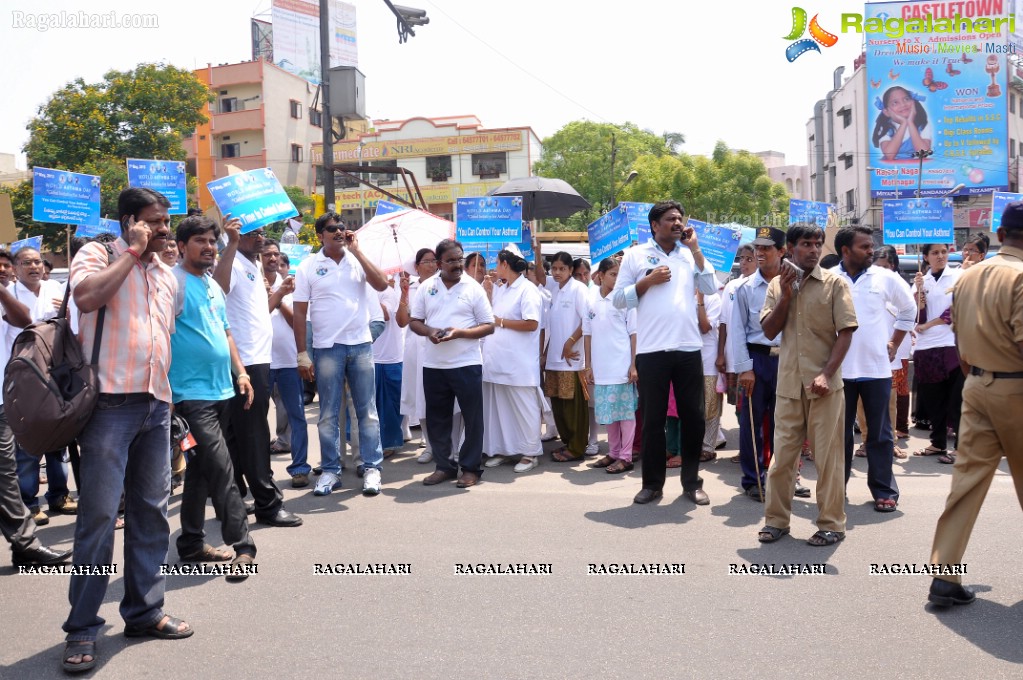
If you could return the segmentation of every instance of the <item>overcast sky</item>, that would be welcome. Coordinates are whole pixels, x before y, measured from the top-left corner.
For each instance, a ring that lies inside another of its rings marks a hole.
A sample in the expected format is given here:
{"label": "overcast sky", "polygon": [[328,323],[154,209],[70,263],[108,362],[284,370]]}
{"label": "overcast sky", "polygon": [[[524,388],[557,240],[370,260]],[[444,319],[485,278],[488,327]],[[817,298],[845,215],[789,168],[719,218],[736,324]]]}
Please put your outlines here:
{"label": "overcast sky", "polygon": [[[814,103],[827,94],[835,67],[844,66],[848,76],[863,41],[857,33],[840,34],[836,46],[804,54],[791,64],[784,57],[792,24],[791,3],[737,0],[730,3],[639,0],[618,3],[545,0],[400,0],[427,10],[431,22],[405,44],[399,46],[394,19],[382,0],[351,0],[357,8],[359,67],[366,76],[367,108],[371,118],[403,119],[414,116],[477,115],[486,127],[531,126],[542,139],[577,118],[616,123],[631,121],[654,132],[673,131],[686,135],[685,152],[707,154],[719,138],[734,148],[783,151],[789,163],[806,163],[804,128]],[[50,94],[77,77],[96,82],[107,69],[129,69],[141,62],[164,62],[191,69],[251,58],[249,18],[263,13],[269,19],[270,0],[178,0],[168,3],[142,3],[123,0],[5,0],[0,11],[0,38],[6,61],[0,79],[5,101],[0,108],[0,152],[19,152],[27,139],[26,124]],[[156,13],[159,29],[37,29],[13,26],[23,15],[62,11]],[[863,12],[862,3],[802,0],[799,4],[826,29],[838,33],[841,12]]]}

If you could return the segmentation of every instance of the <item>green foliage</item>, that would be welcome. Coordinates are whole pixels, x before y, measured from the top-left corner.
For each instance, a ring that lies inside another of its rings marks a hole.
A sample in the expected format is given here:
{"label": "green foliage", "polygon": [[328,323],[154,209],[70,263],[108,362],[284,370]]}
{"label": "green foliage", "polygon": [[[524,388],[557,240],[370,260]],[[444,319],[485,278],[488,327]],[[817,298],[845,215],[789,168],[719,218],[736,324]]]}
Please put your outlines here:
{"label": "green foliage", "polygon": [[[648,157],[658,158],[674,154],[667,137],[643,130],[630,121],[620,125],[573,120],[553,135],[543,140],[543,152],[534,167],[534,173],[541,176],[564,179],[593,205],[592,209],[563,220],[548,220],[543,223],[546,231],[582,230],[609,206],[616,189],[620,189],[639,158]],[[679,144],[677,133],[671,133],[671,143]],[[612,170],[612,148],[614,152],[614,167]]]}
{"label": "green foliage", "polygon": [[[612,195],[616,201],[655,202],[668,199],[679,200],[692,217],[714,223],[741,223],[750,227],[770,223],[787,225],[788,197],[782,185],[771,181],[761,160],[747,151],[731,151],[723,141],[718,142],[710,158],[682,153],[677,149],[686,141],[682,133],[666,132],[658,135],[629,123],[618,125],[574,121],[543,141],[543,153],[533,169],[536,175],[563,179],[577,189],[595,207],[563,220],[546,220],[543,227],[548,231],[581,231],[611,205]],[[615,153],[614,172],[612,176],[612,133]],[[638,173],[634,180],[625,184],[632,170]]]}
{"label": "green foliage", "polygon": [[[131,71],[108,71],[100,83],[86,83],[80,77],[53,94],[27,126],[31,136],[24,148],[30,168],[36,166],[101,175],[101,215],[115,218],[117,197],[127,185],[126,158],[185,160],[182,137],[194,131],[197,125],[206,121],[204,106],[213,100],[213,94],[189,71],[167,65],[141,64]],[[12,192],[16,220],[23,236],[43,234],[44,248],[62,250],[65,243],[65,225],[35,223],[31,219],[31,181],[26,181]],[[197,180],[189,176],[189,195],[194,195]]]}

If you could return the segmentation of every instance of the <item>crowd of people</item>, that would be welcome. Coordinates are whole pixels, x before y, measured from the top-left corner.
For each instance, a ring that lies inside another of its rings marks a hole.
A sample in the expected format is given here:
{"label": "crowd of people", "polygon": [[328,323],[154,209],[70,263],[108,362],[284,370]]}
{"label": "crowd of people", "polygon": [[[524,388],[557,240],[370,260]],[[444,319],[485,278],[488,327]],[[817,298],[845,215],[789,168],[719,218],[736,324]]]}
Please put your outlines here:
{"label": "crowd of people", "polygon": [[[124,596],[120,607],[127,635],[174,639],[192,636],[190,624],[164,613],[164,563],[170,542],[167,506],[173,484],[183,483],[177,554],[181,561],[229,562],[228,579],[245,579],[257,553],[248,518],[275,527],[300,527],[303,519],[286,509],[271,467],[271,453],[290,453],[290,486],[324,497],[341,487],[343,471],[353,466],[365,496],[379,495],[388,460],[420,429],[425,450],[415,460],[435,467],[422,484],[475,487],[487,470],[507,463],[524,475],[544,461],[544,441],[560,439],[547,460],[623,474],[641,462],[642,482],[633,502],[646,505],[663,496],[669,470],[677,468],[684,496],[698,506],[710,504],[699,470],[725,443],[719,420],[727,404],[737,410],[741,492],[764,505],[765,521],[757,540],[773,543],[789,533],[793,496],[810,497],[798,474],[805,460],[816,465],[817,531],[807,543],[826,547],[846,538],[846,492],[854,456],[865,456],[875,511],[891,514],[900,502],[893,461],[906,455],[897,442],[908,436],[909,394],[915,389],[916,425],[931,428],[930,445],[916,453],[954,463],[969,369],[958,347],[951,292],[962,275],[985,256],[989,243],[971,239],[962,269],[948,267],[948,245],[923,246],[927,267],[910,284],[901,277],[894,248],[876,248],[869,227],[842,228],[833,242],[838,262],[822,264],[823,231],[814,224],[757,228],[755,240],[738,248],[739,276],[722,286],[677,201],[657,202],[649,213],[651,240],[591,265],[559,251],[549,265],[528,263],[514,244],[499,251],[496,269],[452,239],[418,251],[401,274],[389,277],[365,255],[338,213],[324,213],[314,223],[321,248],[300,263],[293,277],[279,245],[258,229],[241,233],[241,222],[189,215],[171,232],[168,199],[152,190],[132,188],[119,195],[120,237],[80,243],[70,267],[71,320],[88,357],[98,341],[99,403],[71,449],[45,455],[49,511],[76,514],[73,566],[111,564],[115,529],[124,528]],[[17,565],[62,563],[73,553],[43,547],[34,529],[49,520],[38,504],[40,459],[19,450],[0,410],[0,522]],[[39,252],[24,247],[15,254],[0,251],[0,295],[5,355],[22,327],[55,316],[66,290],[46,277]],[[71,576],[63,668],[72,674],[93,668],[108,576],[85,571]],[[970,470],[969,489],[953,487],[945,520],[967,536],[993,470],[989,455],[983,472]],[[310,386],[319,394],[319,465],[310,465],[305,401]],[[951,577],[932,586],[932,602],[967,603],[973,596]],[[1023,234],[1022,204],[1003,220],[1007,256],[1016,256]],[[211,499],[228,550],[205,543],[206,499]],[[1013,341],[1023,346],[1022,283],[1003,309],[1015,325]],[[941,524],[934,558],[946,564],[963,556],[965,537],[940,542]],[[982,361],[994,379],[1012,375],[1020,356],[1007,366]],[[69,458],[80,495],[76,503],[69,489],[64,460]],[[599,456],[600,428],[606,432],[607,455]],[[268,419],[271,400],[276,403],[274,429]],[[854,451],[857,429],[864,444]]]}

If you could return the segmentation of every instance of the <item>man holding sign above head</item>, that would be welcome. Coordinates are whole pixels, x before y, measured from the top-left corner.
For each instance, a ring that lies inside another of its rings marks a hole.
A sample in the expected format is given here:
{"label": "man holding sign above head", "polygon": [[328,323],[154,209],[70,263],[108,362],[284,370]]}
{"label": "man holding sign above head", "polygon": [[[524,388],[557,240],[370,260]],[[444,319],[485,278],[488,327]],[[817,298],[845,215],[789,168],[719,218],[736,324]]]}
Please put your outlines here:
{"label": "man holding sign above head", "polygon": [[654,205],[648,216],[652,234],[651,241],[626,249],[613,294],[613,304],[619,308],[637,309],[636,365],[639,376],[639,404],[643,415],[642,432],[643,487],[633,500],[643,505],[661,497],[666,476],[666,442],[664,429],[668,403],[669,385],[673,387],[683,434],[681,479],[685,495],[697,505],[709,505],[698,470],[705,430],[704,384],[701,351],[703,344],[697,316],[696,290],[711,296],[718,291],[713,267],[705,261],[693,229],[686,227],[683,207],[678,202],[664,201]]}

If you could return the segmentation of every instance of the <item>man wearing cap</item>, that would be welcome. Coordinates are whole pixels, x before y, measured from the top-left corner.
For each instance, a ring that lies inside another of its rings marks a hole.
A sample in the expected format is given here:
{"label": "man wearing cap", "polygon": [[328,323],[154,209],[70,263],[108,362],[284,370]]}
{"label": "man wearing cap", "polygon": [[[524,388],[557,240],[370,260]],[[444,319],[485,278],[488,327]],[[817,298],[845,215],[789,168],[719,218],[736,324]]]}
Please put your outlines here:
{"label": "man wearing cap", "polygon": [[769,283],[779,274],[782,258],[785,252],[785,233],[779,229],[765,226],[757,229],[753,243],[759,268],[736,289],[729,326],[732,331],[729,335],[737,380],[741,395],[738,409],[740,433],[739,451],[742,474],[741,483],[746,496],[763,503],[767,471],[773,446],[774,419],[780,336],[770,339],[765,336],[760,321],[760,312],[763,307]]}
{"label": "man wearing cap", "polygon": [[[937,524],[930,561],[935,565],[957,565],[961,563],[978,513],[1003,456],[1007,456],[1017,496],[1023,506],[1023,449],[1018,445],[1023,439],[1023,326],[1023,202],[1013,202],[1005,210],[997,234],[1002,246],[997,255],[969,268],[955,285],[952,315],[961,367],[965,375],[959,446],[946,506]],[[928,600],[939,606],[971,603],[975,598],[973,592],[962,586],[959,574],[937,575],[932,582]]]}

